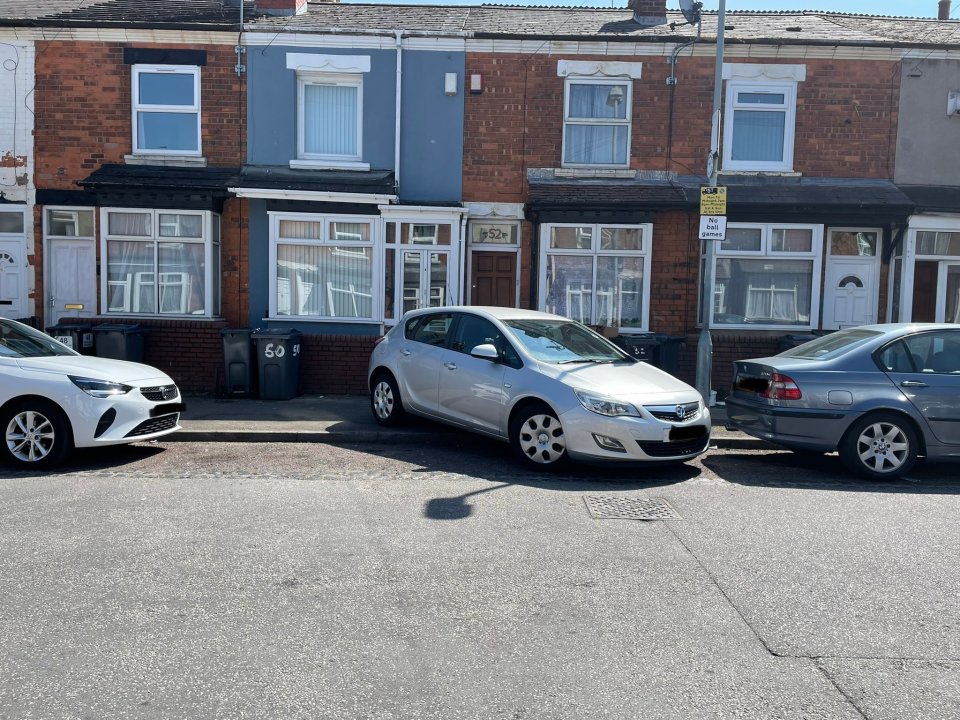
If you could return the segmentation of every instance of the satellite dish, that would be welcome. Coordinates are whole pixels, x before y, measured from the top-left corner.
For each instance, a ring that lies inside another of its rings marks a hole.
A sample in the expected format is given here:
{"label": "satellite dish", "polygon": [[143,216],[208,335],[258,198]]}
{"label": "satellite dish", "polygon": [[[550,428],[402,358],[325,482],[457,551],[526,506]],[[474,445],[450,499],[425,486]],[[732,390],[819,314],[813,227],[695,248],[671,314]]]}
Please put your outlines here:
{"label": "satellite dish", "polygon": [[703,3],[699,0],[679,0],[680,9],[688,24],[696,24],[700,22]]}

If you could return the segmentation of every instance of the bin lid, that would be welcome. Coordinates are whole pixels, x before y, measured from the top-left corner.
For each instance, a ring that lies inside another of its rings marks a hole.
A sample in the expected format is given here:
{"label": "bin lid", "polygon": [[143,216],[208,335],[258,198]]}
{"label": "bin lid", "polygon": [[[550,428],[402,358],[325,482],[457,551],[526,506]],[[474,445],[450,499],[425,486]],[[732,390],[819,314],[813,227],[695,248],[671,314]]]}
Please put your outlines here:
{"label": "bin lid", "polygon": [[258,328],[252,331],[251,335],[255,337],[274,338],[285,338],[298,337],[302,334],[299,330],[293,329],[262,329]]}
{"label": "bin lid", "polygon": [[253,331],[249,328],[223,328],[219,331],[222,336],[233,335],[245,335],[249,336]]}

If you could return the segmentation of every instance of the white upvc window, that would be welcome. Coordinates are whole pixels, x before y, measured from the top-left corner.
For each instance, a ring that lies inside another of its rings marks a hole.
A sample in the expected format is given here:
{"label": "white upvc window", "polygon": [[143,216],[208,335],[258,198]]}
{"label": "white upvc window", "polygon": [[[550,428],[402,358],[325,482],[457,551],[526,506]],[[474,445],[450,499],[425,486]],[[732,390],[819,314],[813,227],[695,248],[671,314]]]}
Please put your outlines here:
{"label": "white upvc window", "polygon": [[641,331],[649,325],[649,265],[652,225],[560,224],[544,224],[541,228],[541,263],[538,295],[541,310],[565,316],[588,325],[610,327],[626,333]]}
{"label": "white upvc window", "polygon": [[820,272],[823,241],[823,227],[819,225],[729,223],[725,240],[718,244],[714,269],[714,286],[711,325],[757,329],[799,328],[816,329],[819,320]]}
{"label": "white upvc window", "polygon": [[105,270],[101,275],[101,305],[108,314],[124,314],[166,316],[172,315],[214,317],[220,312],[220,217],[207,211],[106,208],[101,211],[101,255]]}
{"label": "white upvc window", "polygon": [[377,316],[375,284],[380,276],[377,236],[377,218],[369,216],[346,216],[299,213],[270,213],[270,317],[309,320],[374,321]]}
{"label": "white upvc window", "polygon": [[132,70],[133,128],[133,150],[134,154],[201,156],[200,68],[195,66],[167,65],[134,65]]}
{"label": "white upvc window", "polygon": [[629,78],[591,78],[571,76],[565,79],[565,88],[562,163],[564,167],[606,167],[625,168],[629,166],[630,154],[632,83]]}
{"label": "white upvc window", "polygon": [[308,163],[331,167],[354,167],[362,162],[363,75],[358,73],[341,74],[298,72],[298,145],[297,158]]}
{"label": "white upvc window", "polygon": [[792,82],[730,80],[727,84],[724,132],[723,169],[730,171],[761,171],[788,172],[793,170],[793,161],[797,84]]}

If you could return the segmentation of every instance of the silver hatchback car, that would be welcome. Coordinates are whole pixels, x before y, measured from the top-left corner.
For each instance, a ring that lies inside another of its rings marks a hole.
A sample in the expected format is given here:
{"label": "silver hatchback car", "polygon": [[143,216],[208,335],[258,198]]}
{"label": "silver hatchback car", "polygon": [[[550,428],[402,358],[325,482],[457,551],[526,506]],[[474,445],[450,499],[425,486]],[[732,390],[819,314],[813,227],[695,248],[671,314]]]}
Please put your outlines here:
{"label": "silver hatchback car", "polygon": [[510,442],[519,459],[531,468],[551,469],[569,458],[590,461],[686,461],[704,452],[709,444],[711,419],[698,391],[671,375],[636,359],[587,327],[560,316],[527,310],[493,307],[441,307],[411,311],[376,345],[369,364],[372,416],[382,425],[394,425],[408,412]]}
{"label": "silver hatchback car", "polygon": [[894,478],[907,474],[921,456],[931,460],[960,460],[960,326],[947,324],[884,324],[840,330],[771,357],[736,361],[733,391],[726,401],[729,426],[798,451],[837,452],[848,469],[870,478]]}

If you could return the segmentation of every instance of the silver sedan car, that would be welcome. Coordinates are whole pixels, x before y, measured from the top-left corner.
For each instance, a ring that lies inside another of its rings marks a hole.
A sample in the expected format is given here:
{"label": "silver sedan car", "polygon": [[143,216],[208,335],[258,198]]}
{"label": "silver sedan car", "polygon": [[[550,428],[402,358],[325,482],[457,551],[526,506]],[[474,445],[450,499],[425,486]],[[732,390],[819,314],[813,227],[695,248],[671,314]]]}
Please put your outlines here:
{"label": "silver sedan car", "polygon": [[893,478],[907,474],[918,460],[960,460],[960,326],[945,324],[887,324],[852,328],[832,333],[772,357],[736,361],[732,393],[726,400],[729,426],[797,451],[837,452],[848,469],[872,479]]}
{"label": "silver sedan car", "polygon": [[391,426],[408,412],[507,441],[521,461],[532,468],[555,468],[569,458],[591,461],[685,461],[705,452],[710,438],[710,415],[697,391],[669,374],[637,360],[585,326],[560,316],[526,310],[492,307],[442,307],[411,311],[376,345],[368,367],[372,414],[378,423]]}

